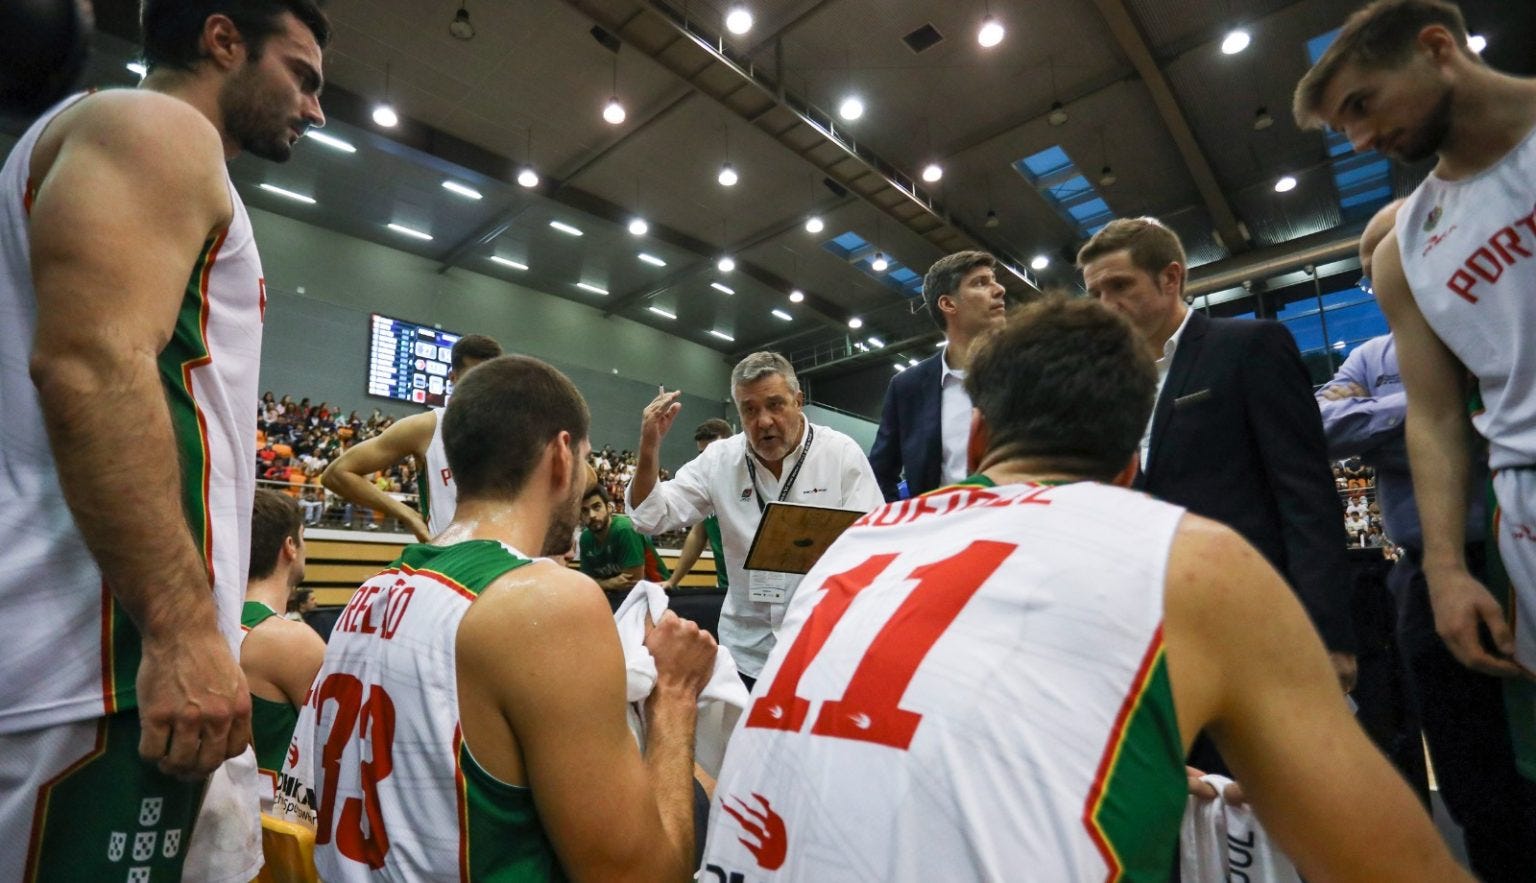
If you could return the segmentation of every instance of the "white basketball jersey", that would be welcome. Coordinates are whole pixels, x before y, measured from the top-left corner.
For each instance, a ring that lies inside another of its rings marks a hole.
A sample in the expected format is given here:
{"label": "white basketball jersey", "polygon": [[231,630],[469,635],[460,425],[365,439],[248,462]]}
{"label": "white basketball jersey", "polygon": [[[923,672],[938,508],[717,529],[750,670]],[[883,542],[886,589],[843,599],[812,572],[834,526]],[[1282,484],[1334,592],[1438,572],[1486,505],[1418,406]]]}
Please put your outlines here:
{"label": "white basketball jersey", "polygon": [[1418,307],[1436,334],[1478,380],[1483,409],[1472,416],[1473,423],[1490,444],[1490,465],[1494,470],[1536,465],[1536,328],[1536,131],[1535,127],[1520,144],[1490,168],[1462,181],[1444,181],[1431,173],[1413,193],[1398,215],[1396,228],[1404,269]]}
{"label": "white basketball jersey", "polygon": [[[45,126],[82,96],[72,97],[42,116],[23,135],[0,170],[0,404],[0,532],[6,553],[0,576],[0,672],[0,734],[91,718],[134,706],[141,637],[114,599],[66,507],[28,364],[38,321],[30,260],[29,212],[37,182],[30,174],[32,153]],[[186,282],[174,333],[157,360],[177,446],[155,454],[181,461],[181,497],[189,528],[211,572],[219,626],[237,656],[249,547],[249,522],[254,491],[257,385],[265,296],[262,269],[247,213],[232,184],[227,185],[234,213],[229,227],[209,237]],[[132,414],[124,414],[121,445],[136,445]]]}
{"label": "white basketball jersey", "polygon": [[1130,491],[1099,484],[989,486],[983,478],[877,509],[844,534],[806,577],[790,606],[779,638],[728,748],[712,805],[702,881],[1040,881],[1167,880],[1185,803],[1183,755],[1162,649],[1163,588],[1170,546],[1183,510]]}
{"label": "white basketball jersey", "polygon": [[456,488],[448,462],[442,436],[445,408],[432,408],[435,424],[422,469],[418,474],[418,492],[420,500],[420,510],[427,522],[430,535],[435,537],[451,523],[456,509]]}

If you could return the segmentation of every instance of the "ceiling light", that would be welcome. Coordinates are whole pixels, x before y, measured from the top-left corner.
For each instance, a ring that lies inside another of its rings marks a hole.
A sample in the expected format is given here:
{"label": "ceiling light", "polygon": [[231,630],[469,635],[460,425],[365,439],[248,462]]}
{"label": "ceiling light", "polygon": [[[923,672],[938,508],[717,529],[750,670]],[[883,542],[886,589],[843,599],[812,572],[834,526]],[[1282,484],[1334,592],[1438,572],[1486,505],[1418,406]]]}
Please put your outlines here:
{"label": "ceiling light", "polygon": [[673,313],[667,310],[657,306],[649,306],[648,308],[649,312],[659,315],[668,319],[674,320],[678,317]]}
{"label": "ceiling light", "polygon": [[712,282],[709,286],[727,295],[735,295],[735,290],[719,282]]}
{"label": "ceiling light", "polygon": [[609,101],[603,108],[602,115],[603,119],[610,124],[615,125],[622,124],[626,118],[626,113],[622,105],[616,97],[611,97]]}
{"label": "ceiling light", "polygon": [[877,348],[883,348],[885,345],[882,339],[876,336],[870,336],[867,340],[870,346]]}
{"label": "ceiling light", "polygon": [[1106,164],[1102,169],[1098,183],[1102,186],[1107,187],[1114,185],[1118,179],[1111,166]]}
{"label": "ceiling light", "polygon": [[710,329],[709,334],[720,339],[730,342],[734,342],[734,337],[724,332],[714,329]]}
{"label": "ceiling light", "polygon": [[1293,190],[1297,185],[1297,178],[1287,175],[1282,177],[1275,183],[1274,188],[1276,192],[1284,193]]}
{"label": "ceiling light", "polygon": [[527,265],[498,255],[491,255],[490,260],[496,263],[513,268],[518,270],[525,271],[529,269]]}
{"label": "ceiling light", "polygon": [[569,235],[578,236],[584,235],[582,230],[570,225],[557,220],[552,220],[548,223],[550,227]]}
{"label": "ceiling light", "polygon": [[996,46],[1001,42],[1005,34],[1004,27],[995,18],[988,16],[983,22],[978,31],[977,40],[982,47],[989,48]]}
{"label": "ceiling light", "polygon": [[921,175],[924,182],[933,183],[938,182],[943,176],[943,170],[941,166],[936,163],[930,163],[923,168]]}
{"label": "ceiling light", "polygon": [[793,316],[785,311],[776,308],[771,311],[774,316],[785,321],[792,321]]}
{"label": "ceiling light", "polygon": [[1468,36],[1467,44],[1469,49],[1476,54],[1481,54],[1485,49],[1487,45],[1487,39],[1480,35],[1473,34]]}
{"label": "ceiling light", "polygon": [[1271,127],[1274,123],[1274,118],[1269,114],[1267,107],[1261,106],[1256,110],[1252,126],[1254,130],[1261,131]]}
{"label": "ceiling light", "polygon": [[789,293],[788,297],[791,303],[801,303],[805,298],[804,292],[798,289],[794,289]]}
{"label": "ceiling light", "polygon": [[822,232],[825,226],[824,221],[818,216],[812,215],[805,222],[804,228],[808,233],[815,234]]}
{"label": "ceiling light", "polygon": [[934,349],[941,349],[947,346],[947,340],[940,340],[934,344]]}
{"label": "ceiling light", "polygon": [[1051,126],[1060,126],[1066,123],[1069,119],[1068,114],[1064,107],[1060,101],[1054,101],[1046,118]]}
{"label": "ceiling light", "polygon": [[733,258],[728,255],[720,258],[717,262],[717,268],[722,272],[731,272],[735,269],[736,264]]}
{"label": "ceiling light", "polygon": [[862,327],[863,323],[859,317],[853,317],[848,320],[848,326],[852,329],[856,330]]}
{"label": "ceiling light", "polygon": [[516,180],[518,184],[525,188],[533,188],[538,186],[540,182],[539,176],[533,168],[529,167],[524,167],[518,172]]}
{"label": "ceiling light", "polygon": [[373,108],[372,119],[377,125],[387,128],[392,128],[399,124],[399,118],[395,109],[389,103],[380,103]]}
{"label": "ceiling light", "polygon": [[432,240],[433,238],[430,234],[416,229],[395,223],[387,223],[388,228],[404,235],[423,240]]}
{"label": "ceiling light", "polygon": [[985,217],[984,226],[988,228],[997,228],[1000,224],[1000,220],[998,215],[995,210],[989,209]]}
{"label": "ceiling light", "polygon": [[1045,255],[1041,254],[1036,256],[1031,260],[1030,265],[1031,269],[1035,271],[1043,271],[1049,266],[1050,262],[1049,258]]}
{"label": "ceiling light", "polygon": [[889,263],[882,252],[877,252],[875,257],[870,268],[876,272],[883,272],[888,269]]}
{"label": "ceiling light", "polygon": [[130,62],[126,64],[126,69],[142,78],[147,75],[148,70],[145,64],[138,62]]}
{"label": "ceiling light", "polygon": [[730,187],[738,183],[739,177],[736,171],[731,163],[727,162],[722,165],[717,177],[718,182],[723,186]]}
{"label": "ceiling light", "polygon": [[601,295],[609,295],[608,291],[600,287],[583,282],[576,283],[576,287]]}
{"label": "ceiling light", "polygon": [[863,114],[865,109],[861,99],[855,95],[851,95],[844,98],[839,105],[838,110],[839,115],[845,120],[852,121],[859,119]]}
{"label": "ceiling light", "polygon": [[1241,52],[1249,46],[1251,41],[1249,33],[1242,29],[1235,29],[1226,35],[1221,44],[1221,50],[1224,54],[1233,55]]}
{"label": "ceiling light", "polygon": [[475,200],[482,200],[482,194],[477,190],[450,180],[445,180],[442,184],[443,188],[451,192],[464,197]]}
{"label": "ceiling light", "polygon": [[859,341],[854,343],[854,348],[860,352],[868,352],[869,348],[867,344],[863,341]]}
{"label": "ceiling light", "polygon": [[308,204],[315,204],[316,200],[312,197],[272,185],[266,183],[262,183],[258,186],[264,190],[290,199]]}
{"label": "ceiling light", "polygon": [[349,143],[340,139],[317,131],[313,129],[308,129],[305,134],[306,137],[333,149],[347,153],[356,153],[356,147]]}
{"label": "ceiling light", "polygon": [[894,364],[894,369],[896,373],[900,373],[906,369],[906,366],[900,362]]}
{"label": "ceiling light", "polygon": [[908,363],[908,367],[915,367],[919,364],[919,360],[915,358],[909,358]]}
{"label": "ceiling light", "polygon": [[475,29],[470,20],[470,16],[467,10],[462,6],[455,14],[454,19],[449,26],[449,33],[455,38],[466,41],[472,39],[475,35]]}
{"label": "ceiling light", "polygon": [[754,19],[751,13],[745,6],[737,5],[729,10],[725,19],[725,25],[728,31],[735,35],[743,35],[749,32],[753,26]]}
{"label": "ceiling light", "polygon": [[645,253],[639,253],[638,258],[642,261],[657,267],[663,267],[667,265],[666,261],[658,257]]}
{"label": "ceiling light", "polygon": [[649,231],[648,222],[643,219],[638,217],[629,221],[627,229],[632,235],[639,236],[643,236]]}

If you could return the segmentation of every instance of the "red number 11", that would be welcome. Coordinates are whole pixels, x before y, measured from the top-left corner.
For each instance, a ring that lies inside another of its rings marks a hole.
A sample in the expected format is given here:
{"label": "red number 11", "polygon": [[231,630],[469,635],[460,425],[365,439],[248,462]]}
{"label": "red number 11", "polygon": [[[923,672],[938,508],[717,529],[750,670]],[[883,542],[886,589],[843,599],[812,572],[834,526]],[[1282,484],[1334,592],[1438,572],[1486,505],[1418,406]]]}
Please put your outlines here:
{"label": "red number 11", "polygon": [[[1016,548],[1016,544],[978,540],[951,557],[915,568],[906,578],[919,581],[871,642],[840,699],[824,701],[812,729],[813,734],[871,742],[907,750],[922,716],[897,706],[924,658],[978,590]],[[809,701],[795,694],[802,677],[858,594],[880,577],[898,555],[884,554],[870,557],[856,567],[830,577],[824,585],[827,594],[815,606],[787,654],[767,693],[753,704],[745,726],[799,732],[808,713]]]}

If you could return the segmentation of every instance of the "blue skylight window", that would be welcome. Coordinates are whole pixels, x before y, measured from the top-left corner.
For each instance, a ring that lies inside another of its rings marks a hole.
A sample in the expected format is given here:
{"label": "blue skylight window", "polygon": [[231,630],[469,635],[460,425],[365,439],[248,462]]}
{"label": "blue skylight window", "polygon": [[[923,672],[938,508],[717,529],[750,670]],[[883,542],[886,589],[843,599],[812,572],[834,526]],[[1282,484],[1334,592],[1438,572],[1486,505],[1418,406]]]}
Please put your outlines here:
{"label": "blue skylight window", "polygon": [[1085,236],[1090,236],[1114,218],[1114,214],[1104,199],[1060,146],[1056,145],[1015,162],[1014,166],[1052,205],[1062,216]]}
{"label": "blue skylight window", "polygon": [[872,266],[878,249],[867,240],[852,231],[846,231],[823,242],[822,247],[853,265],[857,269],[904,297],[913,297],[921,294],[922,276],[916,272],[891,258],[889,254],[885,255],[888,265],[884,272],[875,271]]}

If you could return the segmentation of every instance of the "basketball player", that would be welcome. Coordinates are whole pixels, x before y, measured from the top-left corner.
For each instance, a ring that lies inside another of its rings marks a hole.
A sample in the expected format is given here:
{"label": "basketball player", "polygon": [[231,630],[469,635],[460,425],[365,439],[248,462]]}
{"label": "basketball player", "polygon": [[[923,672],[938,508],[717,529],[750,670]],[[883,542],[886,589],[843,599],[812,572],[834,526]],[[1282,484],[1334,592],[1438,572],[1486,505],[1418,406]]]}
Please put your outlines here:
{"label": "basketball player", "polygon": [[975,405],[969,458],[978,473],[960,485],[879,508],[850,527],[806,577],[725,758],[712,809],[703,880],[1168,880],[1186,800],[1184,753],[1202,728],[1214,737],[1272,836],[1311,880],[1465,881],[1420,806],[1350,717],[1321,641],[1292,591],[1268,562],[1233,530],[1129,489],[1157,380],[1148,348],[1128,322],[1098,302],[1050,298],[1023,307],[975,351],[965,383]]}
{"label": "basketball player", "polygon": [[286,620],[282,613],[305,574],[305,550],[301,512],[297,502],[287,495],[266,489],[256,490],[251,529],[251,562],[241,625],[244,634],[240,651],[240,664],[246,676],[252,700],[252,739],[261,778],[257,786],[264,810],[271,807],[273,793],[303,700],[320,666],[326,645],[317,632],[304,622]]}
{"label": "basketball player", "polygon": [[[1394,334],[1408,403],[1406,437],[1424,536],[1423,565],[1438,632],[1461,663],[1487,674],[1514,677],[1536,670],[1536,358],[1536,84],[1491,70],[1467,47],[1465,24],[1457,7],[1439,0],[1377,0],[1349,18],[1335,41],[1297,86],[1294,107],[1299,124],[1330,126],[1345,133],[1357,150],[1375,149],[1408,163],[1438,155],[1438,164],[1399,211],[1394,231],[1378,248],[1373,260],[1376,294]],[[1470,572],[1464,553],[1467,488],[1473,427],[1489,441],[1489,464],[1500,509],[1495,521],[1498,546],[1514,590],[1510,626],[1498,602]],[[1475,377],[1483,408],[1467,419],[1468,371]]]}
{"label": "basketball player", "polygon": [[262,269],[248,218],[224,162],[242,151],[282,162],[308,126],[320,125],[321,51],[330,27],[312,0],[147,0],[141,9],[148,74],[139,88],[75,96],[49,110],[23,134],[0,170],[0,396],[7,408],[0,429],[0,529],[5,551],[0,579],[0,800],[0,879],[175,879],[182,870],[200,800],[227,786],[248,809],[221,831],[220,845],[247,844],[228,867],[186,864],[194,879],[250,879],[260,866],[253,761],[208,775],[250,743],[250,696],[236,658],[248,550],[263,294]]}
{"label": "basketball player", "polygon": [[459,491],[456,516],[434,545],[409,545],[394,565],[360,587],[337,622],[309,703],[303,708],[281,787],[316,824],[316,866],[325,880],[517,879],[686,880],[693,869],[692,749],[697,696],[709,678],[718,647],[698,626],[666,613],[644,640],[658,668],[658,687],[646,704],[647,749],[643,758],[625,722],[625,664],[610,609],[592,579],[542,557],[567,548],[585,486],[589,411],[573,384],[555,369],[531,358],[510,356],[484,363],[463,380],[443,416],[443,438]]}
{"label": "basketball player", "polygon": [[[374,438],[357,443],[343,452],[322,474],[322,483],[326,488],[352,503],[381,512],[404,523],[420,542],[426,542],[446,527],[453,517],[456,489],[443,449],[440,422],[443,408],[435,408],[397,421]],[[468,334],[458,340],[451,349],[449,380],[455,383],[477,365],[502,354],[500,344],[486,335]],[[375,486],[366,476],[394,466],[408,457],[415,457],[419,504],[419,512]]]}

